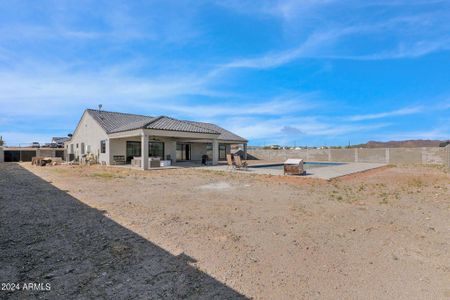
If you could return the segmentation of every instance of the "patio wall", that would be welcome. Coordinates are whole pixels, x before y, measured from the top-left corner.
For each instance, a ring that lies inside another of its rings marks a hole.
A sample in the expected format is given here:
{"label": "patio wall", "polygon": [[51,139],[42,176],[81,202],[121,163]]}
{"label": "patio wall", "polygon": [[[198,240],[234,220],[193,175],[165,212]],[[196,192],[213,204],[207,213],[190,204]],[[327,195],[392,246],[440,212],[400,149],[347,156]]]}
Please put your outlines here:
{"label": "patio wall", "polygon": [[289,158],[301,158],[308,161],[353,162],[387,163],[398,164],[433,164],[450,166],[450,146],[445,147],[432,147],[410,148],[394,148],[354,149],[319,149],[285,150],[266,150],[262,149],[254,150],[249,150],[248,154],[258,159],[272,161],[283,161]]}

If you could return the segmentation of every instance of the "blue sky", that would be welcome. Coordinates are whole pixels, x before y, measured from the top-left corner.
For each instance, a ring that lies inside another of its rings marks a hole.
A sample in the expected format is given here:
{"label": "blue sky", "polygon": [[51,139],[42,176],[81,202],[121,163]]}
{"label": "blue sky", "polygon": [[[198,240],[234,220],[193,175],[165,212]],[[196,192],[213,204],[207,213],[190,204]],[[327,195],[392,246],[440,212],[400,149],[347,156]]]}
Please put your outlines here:
{"label": "blue sky", "polygon": [[105,110],[175,117],[217,123],[249,139],[252,145],[276,144],[289,145],[343,145],[371,140],[426,139],[450,139],[450,0],[361,0],[233,1],[167,1],[1,1],[0,9],[0,133],[9,145],[38,141],[46,142],[53,136],[64,136],[72,131],[85,108],[96,108],[100,102]]}

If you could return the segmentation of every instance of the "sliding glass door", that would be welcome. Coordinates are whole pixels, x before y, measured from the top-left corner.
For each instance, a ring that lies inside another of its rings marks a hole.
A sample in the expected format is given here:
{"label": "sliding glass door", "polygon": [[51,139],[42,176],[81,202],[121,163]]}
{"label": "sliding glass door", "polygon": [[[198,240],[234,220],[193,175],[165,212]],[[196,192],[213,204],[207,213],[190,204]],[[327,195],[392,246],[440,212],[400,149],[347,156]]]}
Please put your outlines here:
{"label": "sliding glass door", "polygon": [[140,157],[141,155],[141,142],[137,141],[127,141],[126,144],[126,161],[127,163],[131,163],[131,160],[135,157]]}
{"label": "sliding glass door", "polygon": [[189,144],[183,144],[177,143],[176,148],[176,160],[179,161],[187,160],[191,160],[191,145]]}
{"label": "sliding glass door", "polygon": [[163,142],[155,141],[150,141],[149,144],[149,157],[158,157],[162,160],[164,160],[165,159],[164,154],[164,144]]}

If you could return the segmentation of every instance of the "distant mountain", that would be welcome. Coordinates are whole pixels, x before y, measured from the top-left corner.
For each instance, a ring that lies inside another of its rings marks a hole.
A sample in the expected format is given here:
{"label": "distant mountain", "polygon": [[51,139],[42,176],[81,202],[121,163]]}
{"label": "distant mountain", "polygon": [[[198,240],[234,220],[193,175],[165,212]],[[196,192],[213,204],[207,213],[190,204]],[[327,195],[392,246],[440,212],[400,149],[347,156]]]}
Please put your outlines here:
{"label": "distant mountain", "polygon": [[354,146],[365,148],[394,148],[403,147],[407,148],[422,147],[433,147],[446,146],[444,145],[450,143],[450,141],[432,140],[406,140],[404,141],[390,141],[386,142],[370,141],[365,144],[356,145]]}

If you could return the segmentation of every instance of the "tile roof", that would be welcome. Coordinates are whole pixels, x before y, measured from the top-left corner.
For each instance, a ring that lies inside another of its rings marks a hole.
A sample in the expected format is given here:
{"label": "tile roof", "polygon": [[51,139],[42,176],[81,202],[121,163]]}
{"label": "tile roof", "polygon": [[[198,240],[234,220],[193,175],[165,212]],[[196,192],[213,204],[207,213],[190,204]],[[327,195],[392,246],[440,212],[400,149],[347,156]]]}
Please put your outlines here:
{"label": "tile roof", "polygon": [[150,129],[168,130],[173,131],[191,132],[198,133],[216,134],[220,134],[218,131],[211,129],[199,126],[195,124],[188,122],[179,120],[164,116],[162,116],[146,125],[145,128]]}
{"label": "tile roof", "polygon": [[107,133],[113,133],[137,129],[141,128],[163,130],[211,134],[218,134],[218,140],[227,140],[244,142],[248,142],[243,138],[214,124],[182,120],[179,120],[165,116],[154,117],[148,116],[114,112],[102,111],[88,109],[87,111],[99,124]]}
{"label": "tile roof", "polygon": [[150,122],[155,119],[154,117],[124,113],[101,111],[89,109],[87,111],[99,124],[107,133],[111,133],[115,132],[131,130],[141,128],[146,124]]}
{"label": "tile roof", "polygon": [[227,140],[231,141],[248,142],[246,139],[227,130],[214,124],[210,123],[199,122],[191,121],[185,121],[195,125],[210,129],[216,131],[220,133],[220,135],[217,140]]}

